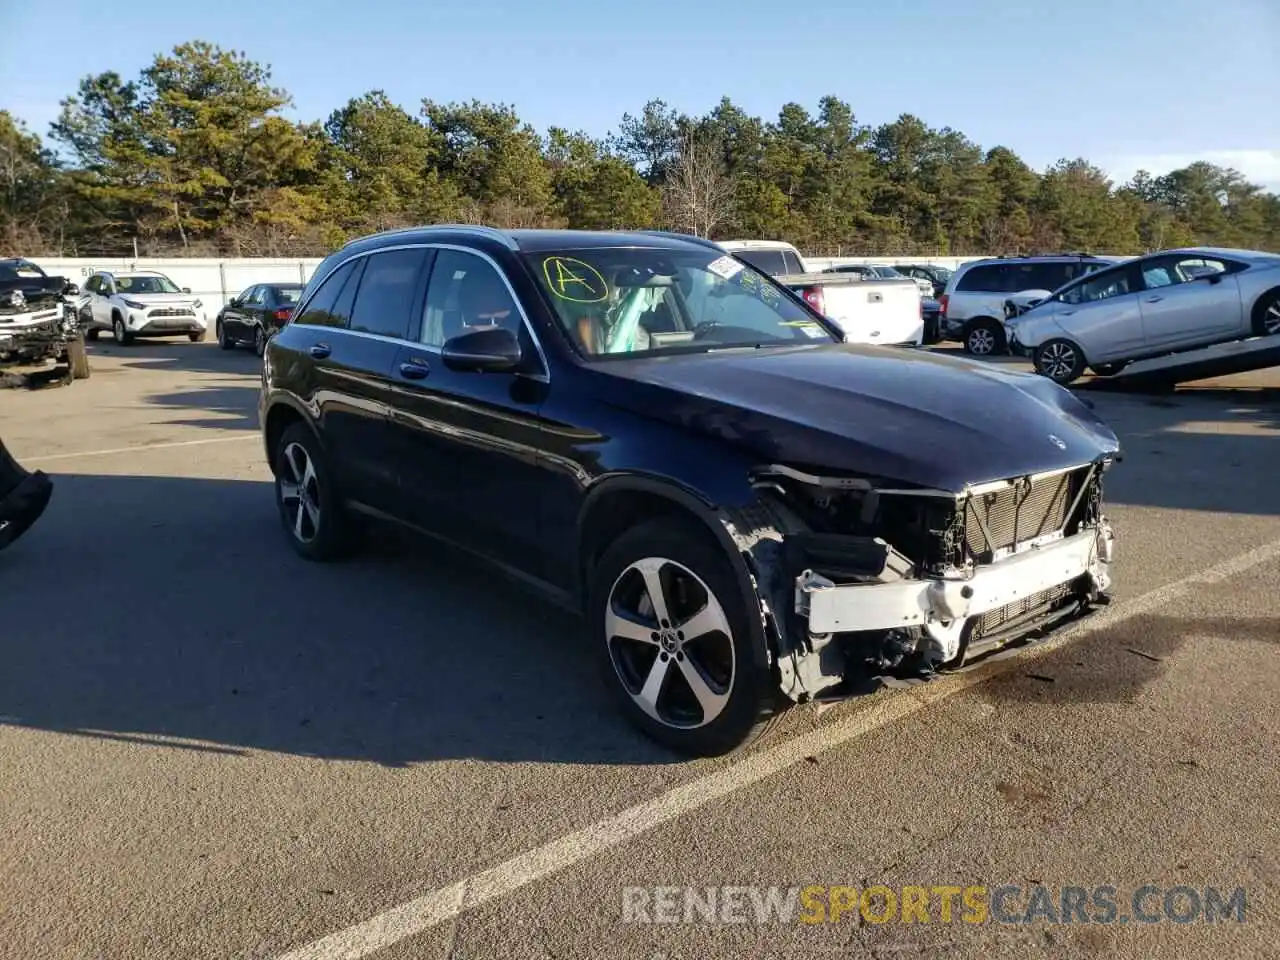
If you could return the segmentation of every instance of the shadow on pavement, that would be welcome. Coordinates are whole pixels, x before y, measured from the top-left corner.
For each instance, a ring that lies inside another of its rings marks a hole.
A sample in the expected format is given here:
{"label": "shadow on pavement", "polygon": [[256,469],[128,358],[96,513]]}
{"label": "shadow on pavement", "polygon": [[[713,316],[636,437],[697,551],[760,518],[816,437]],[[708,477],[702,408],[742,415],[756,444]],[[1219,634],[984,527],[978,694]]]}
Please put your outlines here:
{"label": "shadow on pavement", "polygon": [[220,752],[271,751],[328,759],[369,761],[392,766],[444,758],[596,764],[677,762],[630,728],[615,708],[581,637],[580,621],[452,553],[397,534],[376,536],[366,557],[337,565],[310,564],[293,555],[280,529],[271,488],[264,482],[58,474],[49,511],[22,541],[0,555],[0,583],[5,584],[4,629],[0,633],[0,723],[86,736]]}
{"label": "shadow on pavement", "polygon": [[193,344],[185,339],[142,339],[125,346],[118,345],[108,339],[88,344],[91,362],[97,356],[117,358],[125,368],[180,370],[205,373],[259,375],[263,362],[247,347],[224,352],[213,340],[211,332],[209,341]]}

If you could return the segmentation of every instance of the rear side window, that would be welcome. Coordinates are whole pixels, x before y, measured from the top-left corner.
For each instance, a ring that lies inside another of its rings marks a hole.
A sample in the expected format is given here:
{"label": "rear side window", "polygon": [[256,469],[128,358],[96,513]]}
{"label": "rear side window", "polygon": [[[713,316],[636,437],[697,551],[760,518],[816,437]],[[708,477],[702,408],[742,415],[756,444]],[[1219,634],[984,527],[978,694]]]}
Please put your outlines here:
{"label": "rear side window", "polygon": [[800,274],[804,272],[804,268],[797,256],[790,251],[783,251],[783,258],[786,271],[789,274]]}
{"label": "rear side window", "polygon": [[1008,265],[1002,264],[991,264],[974,267],[965,272],[956,285],[956,292],[1007,292],[1006,284],[1009,277]]}
{"label": "rear side window", "polygon": [[1082,272],[1079,262],[1062,261],[1060,262],[1037,263],[1028,265],[1018,279],[1016,290],[1027,289],[1055,290],[1079,276]]}
{"label": "rear side window", "polygon": [[737,250],[734,255],[755,267],[759,270],[772,276],[778,276],[791,272],[788,268],[781,250]]}
{"label": "rear side window", "polygon": [[[349,313],[338,311],[338,302],[341,297],[349,304],[353,298],[355,283],[352,279],[357,267],[363,267],[363,259],[349,262],[339,267],[326,278],[310,300],[306,310],[294,321],[300,324],[331,327],[345,327]],[[342,297],[349,290],[351,295]]]}
{"label": "rear side window", "polygon": [[406,338],[413,318],[419,284],[429,252],[425,247],[375,253],[369,256],[359,287],[351,315],[350,330],[401,339]]}

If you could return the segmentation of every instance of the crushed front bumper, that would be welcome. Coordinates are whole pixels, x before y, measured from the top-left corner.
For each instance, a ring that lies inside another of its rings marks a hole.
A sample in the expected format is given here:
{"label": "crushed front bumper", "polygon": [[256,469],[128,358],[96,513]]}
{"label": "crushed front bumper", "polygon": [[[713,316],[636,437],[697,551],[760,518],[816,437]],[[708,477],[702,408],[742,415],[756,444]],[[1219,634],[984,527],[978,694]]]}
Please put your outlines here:
{"label": "crushed front bumper", "polygon": [[916,650],[931,650],[931,663],[954,666],[1062,621],[1067,614],[1103,601],[1110,584],[1115,535],[1105,518],[1099,524],[1075,534],[1030,545],[1009,557],[949,577],[913,577],[896,581],[838,584],[809,569],[795,578],[794,614],[808,631],[810,648],[818,652],[838,637],[849,637],[856,648],[862,643],[881,644],[886,637],[916,637],[907,645]]}

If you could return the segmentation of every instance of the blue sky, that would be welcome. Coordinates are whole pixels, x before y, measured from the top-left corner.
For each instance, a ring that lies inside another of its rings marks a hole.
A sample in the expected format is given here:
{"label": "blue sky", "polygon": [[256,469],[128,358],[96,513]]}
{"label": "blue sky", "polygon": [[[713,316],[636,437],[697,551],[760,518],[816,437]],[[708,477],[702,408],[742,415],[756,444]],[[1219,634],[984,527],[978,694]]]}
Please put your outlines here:
{"label": "blue sky", "polygon": [[935,125],[956,127],[984,146],[1009,145],[1039,169],[1063,156],[1085,156],[1122,180],[1140,166],[1158,173],[1201,157],[1234,167],[1280,191],[1280,0],[969,0],[808,0],[793,5],[777,0],[651,0],[640,3],[599,0],[392,0],[285,2],[278,0],[221,0],[217,3],[134,0],[111,11],[98,0],[61,0],[52,5],[4,3],[0,12],[0,108],[10,109],[42,135],[82,76],[111,69],[132,78],[158,53],[188,39],[206,39],[272,65],[274,82],[293,93],[297,118],[321,119],[351,96],[377,87],[414,112],[422,98],[512,103],[540,131],[553,123],[602,135],[654,96],[688,112],[702,113],[726,95],[750,112],[770,118],[789,100],[814,108],[820,96],[833,93],[851,104],[860,122],[878,124],[908,111]]}

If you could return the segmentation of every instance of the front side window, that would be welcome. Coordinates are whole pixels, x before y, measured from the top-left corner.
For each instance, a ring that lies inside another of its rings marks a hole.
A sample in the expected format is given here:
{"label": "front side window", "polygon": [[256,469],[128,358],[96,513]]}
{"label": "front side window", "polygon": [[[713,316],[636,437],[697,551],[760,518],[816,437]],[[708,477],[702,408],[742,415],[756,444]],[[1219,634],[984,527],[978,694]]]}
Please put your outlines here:
{"label": "front side window", "polygon": [[116,290],[122,294],[143,294],[180,293],[181,289],[167,277],[162,275],[129,275],[116,277]]}
{"label": "front side window", "polygon": [[1122,269],[1096,274],[1063,291],[1059,299],[1065,304],[1084,304],[1113,298],[1133,292],[1129,269]]}
{"label": "front side window", "polygon": [[428,287],[420,338],[422,344],[438,348],[453,337],[477,328],[499,326],[519,335],[522,320],[516,304],[504,280],[487,260],[480,256],[456,250],[442,249],[437,254]]}
{"label": "front side window", "polygon": [[430,251],[422,247],[373,253],[368,258],[351,313],[350,330],[401,339],[406,338],[415,310],[415,294]]}
{"label": "front side window", "polygon": [[525,257],[530,271],[547,295],[560,324],[587,357],[654,355],[739,347],[766,347],[839,341],[841,337],[762,272],[733,257],[706,250],[675,250],[656,248],[606,247],[530,254]]}

